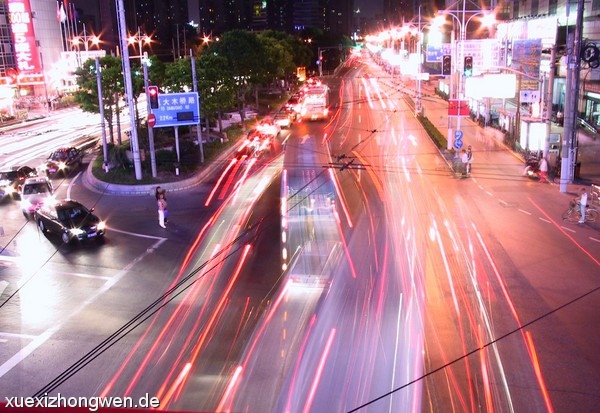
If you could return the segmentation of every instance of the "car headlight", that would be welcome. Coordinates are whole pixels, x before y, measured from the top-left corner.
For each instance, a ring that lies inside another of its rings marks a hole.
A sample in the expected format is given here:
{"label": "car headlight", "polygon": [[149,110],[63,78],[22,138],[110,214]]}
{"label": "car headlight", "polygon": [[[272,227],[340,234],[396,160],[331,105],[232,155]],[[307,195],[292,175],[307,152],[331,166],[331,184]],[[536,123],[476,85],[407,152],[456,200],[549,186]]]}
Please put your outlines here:
{"label": "car headlight", "polygon": [[63,170],[66,166],[65,162],[59,162],[58,167],[58,168],[62,170],[62,168]]}
{"label": "car headlight", "polygon": [[106,225],[104,221],[100,221],[97,225],[97,229],[100,231],[104,231]]}
{"label": "car headlight", "polygon": [[43,204],[46,206],[54,206],[57,202],[56,198],[53,196],[48,196],[43,200]]}
{"label": "car headlight", "polygon": [[73,228],[69,229],[69,231],[73,236],[77,236],[85,233],[85,231],[80,228]]}

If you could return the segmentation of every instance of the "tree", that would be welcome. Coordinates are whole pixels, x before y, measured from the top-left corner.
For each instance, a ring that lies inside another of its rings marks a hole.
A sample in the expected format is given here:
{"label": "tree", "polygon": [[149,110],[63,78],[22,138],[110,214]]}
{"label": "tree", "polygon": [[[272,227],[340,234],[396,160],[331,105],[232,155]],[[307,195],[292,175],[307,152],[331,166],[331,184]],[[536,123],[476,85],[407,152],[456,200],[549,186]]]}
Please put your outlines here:
{"label": "tree", "polygon": [[192,81],[191,58],[187,55],[185,58],[177,59],[175,62],[167,64],[165,70],[165,76],[161,86],[164,90],[172,93],[185,92],[190,92],[193,88]]}
{"label": "tree", "polygon": [[262,33],[258,36],[260,41],[263,43],[267,57],[265,64],[266,75],[269,82],[274,82],[281,78],[285,78],[288,73],[296,71],[296,66],[293,60],[293,51],[288,43],[283,40],[279,34],[281,32],[267,31]]}
{"label": "tree", "polygon": [[241,117],[243,122],[245,118],[245,107],[246,97],[250,91],[255,90],[262,83],[265,78],[266,71],[263,64],[267,59],[267,55],[263,44],[255,33],[243,30],[234,30],[229,32],[224,33],[219,42],[215,42],[210,45],[208,49],[208,53],[212,53],[225,58],[230,71],[233,78],[236,83],[237,97]]}
{"label": "tree", "polygon": [[[113,107],[116,107],[115,95],[119,96],[124,93],[122,71],[121,59],[113,56],[106,56],[99,59],[99,64],[101,72],[102,100],[105,119],[109,128],[110,138],[111,145],[114,143]],[[100,100],[98,96],[95,63],[95,59],[88,59],[76,72],[79,89],[74,93],[75,101],[80,104],[82,110],[87,112],[96,113],[100,113]],[[118,138],[120,144],[120,135]]]}
{"label": "tree", "polygon": [[225,110],[229,110],[235,105],[236,93],[236,86],[228,66],[228,62],[224,57],[212,54],[202,54],[197,61],[198,88],[201,98],[201,110],[207,123],[207,131],[208,129],[208,121],[211,114],[216,113],[219,121],[219,131],[222,132],[222,114]]}

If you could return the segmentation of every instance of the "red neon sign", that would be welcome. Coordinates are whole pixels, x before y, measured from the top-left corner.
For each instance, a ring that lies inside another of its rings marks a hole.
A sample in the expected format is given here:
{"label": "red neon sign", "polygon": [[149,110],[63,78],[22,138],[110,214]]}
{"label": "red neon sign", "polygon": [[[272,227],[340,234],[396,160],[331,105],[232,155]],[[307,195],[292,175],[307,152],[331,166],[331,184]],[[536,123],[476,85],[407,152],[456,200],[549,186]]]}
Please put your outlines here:
{"label": "red neon sign", "polygon": [[8,0],[9,22],[13,36],[14,45],[17,68],[20,74],[40,73],[41,69],[39,53],[37,48],[33,25],[31,18],[31,9],[29,0]]}

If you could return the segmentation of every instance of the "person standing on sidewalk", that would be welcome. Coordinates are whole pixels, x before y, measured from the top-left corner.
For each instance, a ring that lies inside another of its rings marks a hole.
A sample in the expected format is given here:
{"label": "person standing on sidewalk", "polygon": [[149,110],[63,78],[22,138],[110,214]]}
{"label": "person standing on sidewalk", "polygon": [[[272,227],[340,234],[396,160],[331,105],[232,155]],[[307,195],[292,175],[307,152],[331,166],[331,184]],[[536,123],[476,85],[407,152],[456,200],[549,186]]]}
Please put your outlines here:
{"label": "person standing on sidewalk", "polygon": [[159,225],[163,228],[166,228],[165,223],[165,214],[167,210],[167,203],[163,192],[159,192],[157,196],[158,214]]}
{"label": "person standing on sidewalk", "polygon": [[467,152],[467,161],[466,170],[467,174],[470,174],[471,172],[473,161],[473,157],[472,146],[470,145],[468,145]]}
{"label": "person standing on sidewalk", "polygon": [[579,221],[577,222],[581,223],[584,223],[585,221],[587,202],[588,198],[588,194],[585,187],[584,186],[581,190],[581,195],[578,202],[579,202],[580,207],[581,217]]}
{"label": "person standing on sidewalk", "polygon": [[543,183],[545,182],[549,182],[548,179],[548,163],[545,156],[542,155],[542,156],[539,163],[539,169],[540,173],[539,178],[539,182]]}

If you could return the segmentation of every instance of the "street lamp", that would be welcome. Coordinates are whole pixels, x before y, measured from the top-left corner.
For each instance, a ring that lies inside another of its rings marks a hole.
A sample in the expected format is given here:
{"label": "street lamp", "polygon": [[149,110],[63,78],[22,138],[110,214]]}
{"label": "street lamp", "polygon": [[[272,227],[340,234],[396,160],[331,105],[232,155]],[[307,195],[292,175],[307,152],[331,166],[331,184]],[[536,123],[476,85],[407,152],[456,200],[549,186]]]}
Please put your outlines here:
{"label": "street lamp", "polygon": [[[417,37],[417,44],[416,48],[418,60],[416,78],[417,76],[417,91],[415,107],[415,116],[422,114],[422,101],[421,103],[422,95],[421,84],[422,76],[423,50],[423,39],[424,31],[428,28],[431,34],[431,29],[438,29],[440,21],[435,19],[429,23],[422,24],[421,15],[421,6],[419,6],[418,21],[418,26],[416,27],[411,25],[407,26],[411,27],[417,31],[412,34],[416,33]],[[404,26],[402,33],[410,33],[406,26]]]}
{"label": "street lamp", "polygon": [[82,34],[75,36],[71,38],[71,43],[72,47],[76,50],[77,63],[80,68],[83,64],[81,57],[80,45],[83,43],[85,52],[85,61],[89,58],[88,52],[90,51],[90,45],[94,46],[98,49],[101,42],[100,38],[95,35],[88,35],[85,25],[83,25],[83,30]]}
{"label": "street lamp", "polygon": [[152,41],[152,37],[146,34],[141,34],[139,26],[137,32],[134,34],[129,36],[127,40],[128,45],[134,45],[137,41],[139,52],[139,56],[130,56],[134,58],[140,57],[140,63],[143,63],[144,57],[143,49],[143,45],[150,45]]}
{"label": "street lamp", "polygon": [[[479,5],[469,1],[469,3],[478,9],[466,9],[467,0],[458,0],[449,7],[452,8],[462,2],[462,10],[457,10],[460,14],[460,18],[452,11],[447,9],[438,11],[439,17],[444,20],[444,15],[449,15],[457,22],[459,29],[460,51],[456,53],[454,29],[451,33],[451,48],[454,55],[452,59],[453,64],[456,65],[457,55],[459,59],[464,59],[464,45],[466,38],[466,30],[468,25],[475,16],[484,15],[483,23],[490,24],[494,21],[494,16],[489,10],[480,10]],[[451,91],[453,95],[458,94],[457,134],[460,130],[462,98],[464,93],[463,89],[464,83],[462,80],[464,73],[459,73],[458,80],[458,91],[456,94],[453,86],[454,70],[451,77]],[[447,149],[451,151],[454,145],[451,123],[451,119],[449,116],[448,121],[448,133],[447,140],[448,142]],[[469,18],[465,20],[466,13],[471,14]]]}

